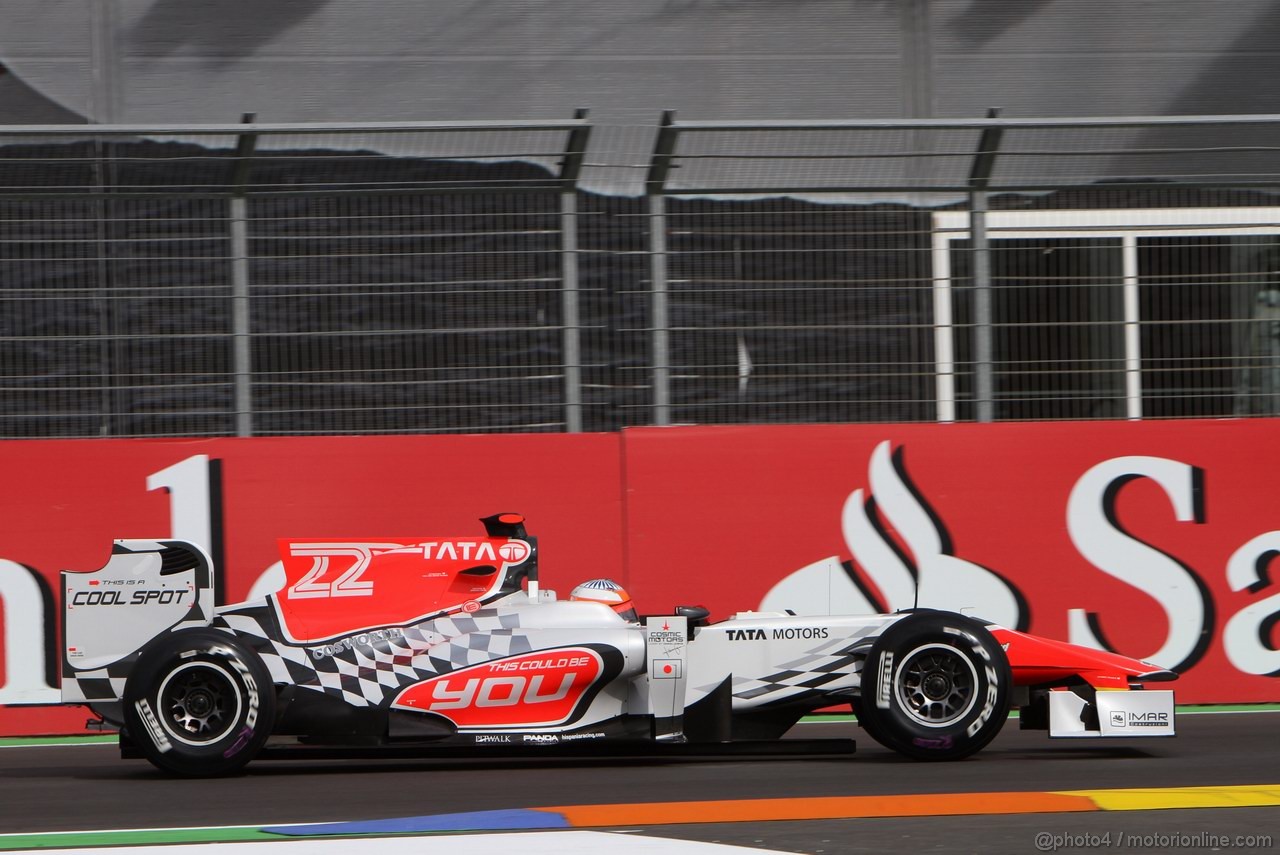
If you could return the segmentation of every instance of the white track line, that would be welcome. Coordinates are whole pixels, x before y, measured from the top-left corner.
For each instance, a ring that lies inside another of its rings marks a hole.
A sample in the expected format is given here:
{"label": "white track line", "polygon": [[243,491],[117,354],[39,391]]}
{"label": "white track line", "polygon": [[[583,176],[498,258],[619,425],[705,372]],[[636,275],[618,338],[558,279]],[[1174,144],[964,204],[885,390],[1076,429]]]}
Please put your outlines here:
{"label": "white track line", "polygon": [[768,850],[702,842],[590,831],[547,831],[537,832],[408,837],[313,840],[282,839],[278,841],[178,844],[68,849],[41,849],[37,851],[65,855],[101,855],[105,853],[135,852],[154,848],[163,855],[349,855],[354,851],[376,855],[510,855],[513,851],[525,855],[599,855],[602,851],[624,855],[750,855]]}

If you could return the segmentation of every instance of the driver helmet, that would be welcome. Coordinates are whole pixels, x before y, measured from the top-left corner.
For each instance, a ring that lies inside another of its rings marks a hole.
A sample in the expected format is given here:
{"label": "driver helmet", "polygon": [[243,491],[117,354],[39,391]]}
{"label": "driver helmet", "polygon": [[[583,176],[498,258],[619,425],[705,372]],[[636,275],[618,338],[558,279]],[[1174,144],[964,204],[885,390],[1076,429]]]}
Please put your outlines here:
{"label": "driver helmet", "polygon": [[638,616],[630,596],[622,586],[610,579],[594,579],[582,583],[573,589],[570,596],[570,601],[585,601],[601,603],[611,608],[627,621],[638,622]]}

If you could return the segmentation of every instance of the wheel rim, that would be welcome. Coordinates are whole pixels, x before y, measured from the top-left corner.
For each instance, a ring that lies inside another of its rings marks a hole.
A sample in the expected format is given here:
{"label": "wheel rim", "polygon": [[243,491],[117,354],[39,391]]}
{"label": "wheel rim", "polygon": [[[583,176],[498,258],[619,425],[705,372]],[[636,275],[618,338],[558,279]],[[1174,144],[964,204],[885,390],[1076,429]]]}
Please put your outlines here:
{"label": "wheel rim", "polygon": [[230,672],[218,664],[206,662],[185,663],[169,673],[160,686],[157,699],[160,710],[160,718],[166,730],[173,738],[188,745],[199,746],[215,743],[224,738],[232,731],[240,715],[241,704],[238,686]]}
{"label": "wheel rim", "polygon": [[945,727],[963,719],[973,707],[977,698],[978,675],[973,663],[956,648],[945,644],[937,643],[917,647],[902,660],[895,682],[896,692],[900,707],[914,722],[929,727]]}

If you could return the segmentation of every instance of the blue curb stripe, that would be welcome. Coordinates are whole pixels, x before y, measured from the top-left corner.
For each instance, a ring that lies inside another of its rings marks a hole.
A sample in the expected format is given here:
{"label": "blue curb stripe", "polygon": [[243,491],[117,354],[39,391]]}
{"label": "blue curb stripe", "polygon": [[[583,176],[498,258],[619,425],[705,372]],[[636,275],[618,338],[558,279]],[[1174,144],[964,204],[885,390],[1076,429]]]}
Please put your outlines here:
{"label": "blue curb stripe", "polygon": [[507,809],[379,820],[265,827],[260,830],[268,833],[298,837],[367,834],[402,834],[462,831],[489,831],[519,829],[566,829],[572,827],[564,816],[555,812],[521,809]]}

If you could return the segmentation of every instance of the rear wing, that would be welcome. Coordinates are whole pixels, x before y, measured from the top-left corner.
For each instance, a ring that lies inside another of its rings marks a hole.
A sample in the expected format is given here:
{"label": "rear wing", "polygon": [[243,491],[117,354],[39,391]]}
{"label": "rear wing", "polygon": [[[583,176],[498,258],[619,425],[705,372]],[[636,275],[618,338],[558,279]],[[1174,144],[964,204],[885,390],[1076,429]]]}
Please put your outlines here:
{"label": "rear wing", "polygon": [[504,537],[523,541],[531,547],[528,556],[521,561],[512,565],[503,584],[503,590],[510,591],[520,590],[523,579],[527,584],[527,589],[530,600],[538,601],[538,559],[537,540],[528,535],[523,515],[509,512],[496,514],[481,519],[488,537]]}
{"label": "rear wing", "polygon": [[63,602],[61,691],[64,704],[120,700],[125,683],[141,649],[157,636],[176,629],[210,625],[214,614],[213,566],[204,548],[191,542],[171,540],[115,540],[109,561],[101,569],[89,572],[64,571],[61,575]]}

